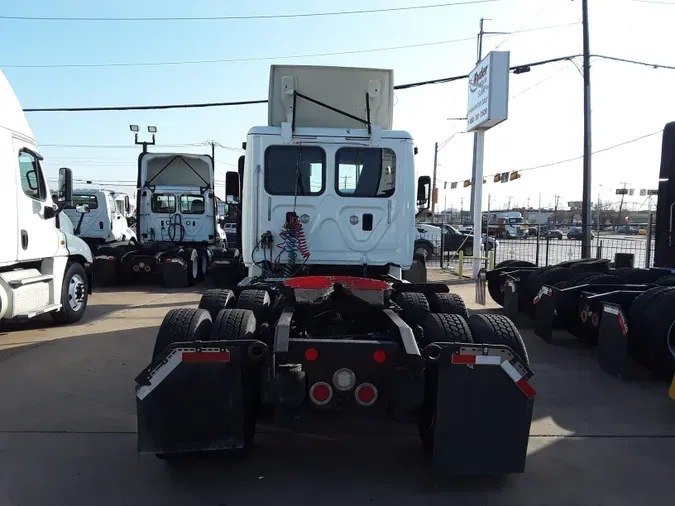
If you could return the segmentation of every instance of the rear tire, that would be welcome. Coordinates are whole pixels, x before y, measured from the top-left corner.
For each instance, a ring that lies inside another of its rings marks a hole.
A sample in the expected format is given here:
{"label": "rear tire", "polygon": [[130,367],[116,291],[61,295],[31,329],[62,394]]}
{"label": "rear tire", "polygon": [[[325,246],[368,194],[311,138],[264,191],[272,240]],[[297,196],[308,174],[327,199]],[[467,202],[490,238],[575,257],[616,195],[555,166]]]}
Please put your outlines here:
{"label": "rear tire", "polygon": [[442,313],[459,315],[466,320],[468,320],[469,316],[465,303],[460,295],[450,293],[433,293],[428,301],[433,313]]}
{"label": "rear tire", "polygon": [[228,289],[208,289],[202,296],[198,307],[207,310],[211,316],[212,320],[215,321],[220,310],[232,307],[236,304],[236,298],[234,293]]}
{"label": "rear tire", "polygon": [[396,295],[395,299],[395,303],[401,308],[402,312],[401,316],[404,321],[412,328],[423,325],[430,311],[429,304],[424,294],[416,292],[401,292]]}
{"label": "rear tire", "polygon": [[[240,340],[253,339],[258,325],[253,311],[246,309],[231,309],[227,308],[219,312],[213,325],[211,335],[212,340]],[[249,450],[254,440],[257,417],[259,411],[260,387],[261,376],[259,369],[249,368],[243,368],[242,373],[243,403],[243,410],[244,418],[243,422],[244,436],[243,446],[240,451],[245,452]]]}
{"label": "rear tire", "polygon": [[85,312],[88,303],[89,287],[89,282],[84,267],[79,262],[71,262],[66,269],[62,284],[60,301],[62,306],[59,311],[50,313],[52,317],[58,324],[71,324],[80,320]]}
{"label": "rear tire", "polygon": [[468,325],[476,343],[507,345],[523,360],[525,364],[529,364],[529,357],[525,345],[517,328],[513,322],[505,316],[493,314],[476,314],[469,318]]}
{"label": "rear tire", "polygon": [[427,316],[423,326],[423,338],[419,344],[422,348],[433,342],[450,342],[473,343],[474,341],[469,327],[466,320],[459,315],[455,314],[436,313],[432,313]]}
{"label": "rear tire", "polygon": [[153,361],[169,345],[177,342],[208,341],[211,333],[212,321],[209,312],[204,309],[183,308],[179,309],[173,309],[168,312],[164,318],[157,335],[153,352]]}
{"label": "rear tire", "polygon": [[251,310],[255,314],[256,320],[260,323],[264,322],[268,320],[271,303],[271,299],[269,294],[266,290],[251,289],[240,292],[237,302],[237,308],[242,309]]}

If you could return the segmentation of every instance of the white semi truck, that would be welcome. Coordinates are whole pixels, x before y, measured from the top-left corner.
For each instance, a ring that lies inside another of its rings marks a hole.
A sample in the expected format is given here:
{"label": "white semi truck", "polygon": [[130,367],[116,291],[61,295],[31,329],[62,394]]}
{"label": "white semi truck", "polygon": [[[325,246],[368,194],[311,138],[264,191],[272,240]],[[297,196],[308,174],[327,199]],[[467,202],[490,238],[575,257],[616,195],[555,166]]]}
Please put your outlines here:
{"label": "white semi truck", "polygon": [[392,130],[393,72],[388,70],[326,67],[272,66],[268,125],[250,128],[246,142],[246,154],[239,172],[226,175],[226,194],[240,198],[242,256],[249,275],[231,289],[211,289],[203,295],[198,308],[171,309],[158,331],[150,364],[137,376],[138,449],[167,460],[202,451],[247,449],[253,442],[257,423],[303,433],[401,434],[400,424],[418,431],[435,473],[496,474],[523,472],[535,393],[525,347],[513,323],[502,315],[468,314],[463,301],[444,284],[423,282],[424,267],[413,252],[417,206],[428,209],[431,181],[427,175],[415,180],[413,139],[408,132]]}
{"label": "white semi truck", "polygon": [[[135,232],[128,224],[127,217],[131,211],[130,196],[107,189],[76,189],[73,193],[72,204],[65,206],[64,212],[74,225],[74,233],[89,245],[94,255],[93,262],[94,278],[99,285],[114,285],[118,283],[122,276],[120,257],[131,246],[138,244]],[[77,209],[86,206],[90,212],[85,214],[79,213]]]}
{"label": "white semi truck", "polygon": [[[59,172],[59,186],[54,199],[48,185],[35,139],[18,100],[4,74],[0,70],[0,193],[3,205],[2,241],[0,245],[0,321],[25,319],[49,312],[58,323],[72,323],[80,320],[86,308],[92,285],[91,269],[92,255],[86,243],[71,233],[72,228],[67,219],[60,219],[59,215],[72,198],[72,172],[64,167]],[[86,208],[80,207],[79,212],[86,212]]]}
{"label": "white semi truck", "polygon": [[138,180],[136,222],[136,232],[138,243],[121,249],[119,258],[125,278],[159,277],[164,286],[191,286],[198,280],[205,278],[208,271],[222,269],[221,265],[213,262],[227,255],[227,242],[225,234],[218,222],[217,200],[215,196],[213,159],[209,156],[183,153],[153,153],[145,151],[138,158]]}

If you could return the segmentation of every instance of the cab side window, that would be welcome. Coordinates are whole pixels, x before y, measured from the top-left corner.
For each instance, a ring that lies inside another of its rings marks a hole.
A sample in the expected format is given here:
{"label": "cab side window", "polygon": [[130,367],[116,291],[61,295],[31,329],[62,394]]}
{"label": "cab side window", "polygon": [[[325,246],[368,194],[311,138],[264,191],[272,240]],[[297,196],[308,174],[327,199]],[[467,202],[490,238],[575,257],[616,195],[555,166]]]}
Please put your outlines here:
{"label": "cab side window", "polygon": [[19,161],[21,182],[21,186],[24,194],[33,199],[43,201],[46,197],[46,192],[43,181],[38,160],[34,155],[23,150],[19,155]]}

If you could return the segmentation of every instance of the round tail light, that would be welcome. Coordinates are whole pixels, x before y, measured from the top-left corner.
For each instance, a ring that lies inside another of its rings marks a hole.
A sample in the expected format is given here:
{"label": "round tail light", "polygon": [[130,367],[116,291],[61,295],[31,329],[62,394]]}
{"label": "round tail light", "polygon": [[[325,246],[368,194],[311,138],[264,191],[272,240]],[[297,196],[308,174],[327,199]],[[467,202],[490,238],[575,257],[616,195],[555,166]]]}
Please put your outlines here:
{"label": "round tail light", "polygon": [[310,398],[312,402],[318,405],[323,405],[327,404],[331,401],[333,394],[332,387],[328,383],[324,382],[318,382],[313,384],[309,392]]}
{"label": "round tail light", "polygon": [[355,394],[355,398],[358,403],[363,406],[369,406],[373,405],[376,401],[378,396],[378,392],[376,387],[369,383],[363,383],[356,388]]}

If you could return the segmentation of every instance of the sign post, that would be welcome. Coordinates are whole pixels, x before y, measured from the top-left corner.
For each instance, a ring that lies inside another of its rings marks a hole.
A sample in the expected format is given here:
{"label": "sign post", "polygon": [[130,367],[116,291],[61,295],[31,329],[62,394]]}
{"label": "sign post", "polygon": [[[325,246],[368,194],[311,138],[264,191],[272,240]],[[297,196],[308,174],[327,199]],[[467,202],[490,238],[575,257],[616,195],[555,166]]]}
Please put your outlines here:
{"label": "sign post", "polygon": [[[508,119],[509,71],[510,53],[506,51],[489,53],[476,67],[469,75],[469,85],[467,119],[467,132],[476,131],[476,169],[472,186],[474,205],[473,212],[473,256],[478,258],[481,250],[482,224],[482,192],[484,148],[484,137],[485,131]],[[477,279],[481,264],[480,260],[474,259],[473,270],[473,278]]]}

